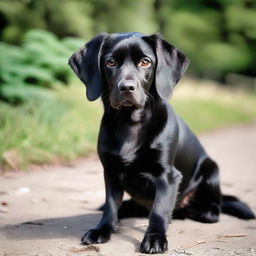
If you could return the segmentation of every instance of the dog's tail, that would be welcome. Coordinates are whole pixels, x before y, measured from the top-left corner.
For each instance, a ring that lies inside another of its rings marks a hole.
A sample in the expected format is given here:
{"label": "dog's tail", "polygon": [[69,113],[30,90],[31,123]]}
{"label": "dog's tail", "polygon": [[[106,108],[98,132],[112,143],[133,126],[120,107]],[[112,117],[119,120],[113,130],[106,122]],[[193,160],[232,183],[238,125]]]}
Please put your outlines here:
{"label": "dog's tail", "polygon": [[251,209],[245,203],[240,201],[239,199],[234,196],[228,195],[223,195],[222,198],[223,202],[222,207],[222,211],[223,213],[237,217],[241,219],[254,219],[256,218],[255,215]]}

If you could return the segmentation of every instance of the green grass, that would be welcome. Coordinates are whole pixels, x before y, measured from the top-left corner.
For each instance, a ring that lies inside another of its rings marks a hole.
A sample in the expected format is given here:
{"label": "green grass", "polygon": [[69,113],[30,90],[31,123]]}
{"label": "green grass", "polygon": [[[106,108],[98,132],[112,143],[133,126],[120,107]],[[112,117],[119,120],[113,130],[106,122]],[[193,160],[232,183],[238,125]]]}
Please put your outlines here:
{"label": "green grass", "polygon": [[208,82],[204,82],[201,84],[195,86],[194,81],[185,81],[179,87],[170,102],[174,107],[176,111],[186,122],[193,131],[198,134],[202,132],[216,129],[237,124],[246,123],[256,120],[256,94],[251,92],[247,92],[231,88],[224,88]]}
{"label": "green grass", "polygon": [[[53,97],[43,99],[31,100],[23,105],[15,106],[11,106],[2,102],[0,104],[0,168],[5,169],[27,169],[33,164],[58,163],[69,163],[80,157],[86,156],[91,152],[95,152],[100,119],[102,114],[102,107],[100,101],[92,102],[88,102],[85,97],[85,89],[81,84],[78,84],[67,87],[59,87],[55,92]],[[251,95],[247,93],[221,89],[215,86],[196,86],[191,82],[182,84],[177,89],[171,101],[176,111],[188,124],[193,130],[197,133],[240,123],[244,123],[252,121],[256,119],[256,95]]]}
{"label": "green grass", "polygon": [[101,111],[100,103],[90,103],[85,100],[84,89],[79,86],[75,87],[62,88],[58,89],[54,97],[36,102],[32,100],[22,105],[14,107],[3,103],[0,104],[0,163],[3,168],[10,168],[15,169],[22,168],[26,168],[31,164],[56,163],[70,162],[80,156],[84,156],[95,150],[95,143],[97,136]]}
{"label": "green grass", "polygon": [[227,104],[223,104],[223,103],[212,100],[194,99],[187,100],[181,99],[176,99],[173,104],[176,111],[187,123],[191,128],[197,134],[201,132],[239,123],[248,122],[252,120],[251,114],[244,111],[238,107]]}

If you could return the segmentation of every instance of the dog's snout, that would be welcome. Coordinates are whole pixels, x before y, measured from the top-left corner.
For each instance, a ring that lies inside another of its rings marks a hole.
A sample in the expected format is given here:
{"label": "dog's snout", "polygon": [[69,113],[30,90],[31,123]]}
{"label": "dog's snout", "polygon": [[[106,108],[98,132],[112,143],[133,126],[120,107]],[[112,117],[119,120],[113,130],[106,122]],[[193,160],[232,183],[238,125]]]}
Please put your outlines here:
{"label": "dog's snout", "polygon": [[134,81],[130,80],[126,80],[128,81],[122,81],[119,85],[119,90],[123,93],[128,93],[132,92],[136,89],[136,85]]}
{"label": "dog's snout", "polygon": [[130,92],[135,90],[135,86],[134,85],[130,85],[124,84],[120,86],[120,91],[123,92]]}

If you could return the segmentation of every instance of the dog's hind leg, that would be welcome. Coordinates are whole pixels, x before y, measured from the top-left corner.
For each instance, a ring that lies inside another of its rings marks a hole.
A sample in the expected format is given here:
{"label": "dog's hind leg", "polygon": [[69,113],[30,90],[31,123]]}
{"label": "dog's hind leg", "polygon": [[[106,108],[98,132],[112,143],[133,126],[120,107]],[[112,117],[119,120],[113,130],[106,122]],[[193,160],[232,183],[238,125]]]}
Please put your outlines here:
{"label": "dog's hind leg", "polygon": [[214,161],[207,157],[207,158],[203,159],[198,167],[199,174],[202,175],[202,180],[198,187],[196,190],[194,197],[190,205],[187,210],[187,217],[200,222],[209,223],[213,223],[218,221],[221,210],[222,199],[220,187],[219,174],[218,166]]}
{"label": "dog's hind leg", "polygon": [[149,213],[149,210],[145,207],[135,202],[135,201],[131,199],[129,200],[123,201],[123,202],[119,209],[118,213],[118,217],[119,219],[137,217],[148,217]]}

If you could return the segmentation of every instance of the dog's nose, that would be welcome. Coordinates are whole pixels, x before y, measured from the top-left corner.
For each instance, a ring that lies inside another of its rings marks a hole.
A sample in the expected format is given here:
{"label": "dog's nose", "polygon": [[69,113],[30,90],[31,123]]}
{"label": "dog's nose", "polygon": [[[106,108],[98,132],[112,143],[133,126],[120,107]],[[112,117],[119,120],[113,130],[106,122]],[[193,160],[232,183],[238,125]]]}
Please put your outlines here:
{"label": "dog's nose", "polygon": [[135,90],[136,87],[134,82],[132,81],[127,80],[129,81],[124,81],[119,84],[119,90],[123,93],[129,93]]}

